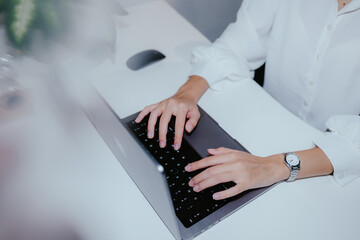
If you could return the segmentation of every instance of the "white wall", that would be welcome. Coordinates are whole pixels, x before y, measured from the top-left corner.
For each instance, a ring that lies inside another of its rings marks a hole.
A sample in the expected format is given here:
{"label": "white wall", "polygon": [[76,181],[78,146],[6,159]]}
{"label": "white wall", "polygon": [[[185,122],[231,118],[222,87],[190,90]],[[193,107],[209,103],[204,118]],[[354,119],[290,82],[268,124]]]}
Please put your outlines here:
{"label": "white wall", "polygon": [[235,21],[237,12],[243,0],[167,0],[171,5],[200,31],[210,40],[213,41],[221,34],[229,23]]}
{"label": "white wall", "polygon": [[153,1],[154,0],[115,0],[119,3],[124,7],[133,5],[141,3]]}
{"label": "white wall", "polygon": [[[182,15],[191,23],[211,41],[213,41],[219,37],[229,23],[233,22],[236,18],[236,14],[243,0],[165,0],[168,2]],[[116,0],[124,7],[138,4],[146,2],[155,1],[153,0]]]}

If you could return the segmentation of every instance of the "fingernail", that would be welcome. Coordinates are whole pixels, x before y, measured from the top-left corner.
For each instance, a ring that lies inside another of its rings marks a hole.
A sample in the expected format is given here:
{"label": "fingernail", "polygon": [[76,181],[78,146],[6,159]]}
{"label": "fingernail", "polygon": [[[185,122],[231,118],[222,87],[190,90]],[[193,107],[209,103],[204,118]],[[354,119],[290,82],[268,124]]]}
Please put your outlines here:
{"label": "fingernail", "polygon": [[209,154],[210,152],[214,152],[213,153],[217,151],[214,149],[208,149]]}
{"label": "fingernail", "polygon": [[214,194],[213,196],[213,200],[214,199],[216,200],[220,198],[220,195],[218,194]]}
{"label": "fingernail", "polygon": [[150,131],[148,133],[148,138],[153,138],[153,133],[154,132]]}
{"label": "fingernail", "polygon": [[139,118],[136,118],[135,121],[137,123],[139,123]]}
{"label": "fingernail", "polygon": [[192,187],[194,186],[194,183],[192,179],[189,181],[189,186]]}
{"label": "fingernail", "polygon": [[165,145],[164,141],[160,141],[160,148],[164,148],[165,146]]}
{"label": "fingernail", "polygon": [[193,189],[195,192],[198,192],[200,188],[199,185],[195,185]]}
{"label": "fingernail", "polygon": [[178,150],[180,148],[179,144],[175,144],[174,147],[175,150]]}
{"label": "fingernail", "polygon": [[186,171],[191,171],[191,165],[189,163],[185,168]]}
{"label": "fingernail", "polygon": [[189,124],[188,127],[188,132],[191,132],[193,128],[192,124]]}

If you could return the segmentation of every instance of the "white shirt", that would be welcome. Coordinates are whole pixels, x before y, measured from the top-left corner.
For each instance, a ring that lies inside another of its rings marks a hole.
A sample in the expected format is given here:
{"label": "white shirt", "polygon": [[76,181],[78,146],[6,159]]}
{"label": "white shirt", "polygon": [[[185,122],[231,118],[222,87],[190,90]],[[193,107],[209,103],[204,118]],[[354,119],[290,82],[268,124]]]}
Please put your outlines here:
{"label": "white shirt", "polygon": [[317,128],[324,131],[328,128],[332,132],[326,133],[319,139],[314,139],[314,143],[324,151],[334,167],[334,176],[337,182],[344,185],[360,176],[360,108],[360,0],[354,0],[340,11],[336,0],[244,0],[237,16],[237,21],[229,26],[218,40],[210,47],[202,47],[194,50],[193,69],[190,75],[199,75],[206,79],[212,89],[221,89],[227,80],[236,81],[253,78],[253,71],[259,67],[266,61],[266,67],[264,88],[287,109],[305,121]]}

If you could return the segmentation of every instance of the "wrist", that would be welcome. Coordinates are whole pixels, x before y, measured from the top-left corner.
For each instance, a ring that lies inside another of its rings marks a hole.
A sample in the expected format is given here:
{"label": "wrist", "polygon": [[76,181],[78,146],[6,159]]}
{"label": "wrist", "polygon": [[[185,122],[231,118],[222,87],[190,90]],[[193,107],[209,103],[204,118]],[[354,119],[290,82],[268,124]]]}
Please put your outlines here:
{"label": "wrist", "polygon": [[198,102],[200,98],[209,87],[207,81],[203,78],[199,76],[190,76],[189,80],[182,86],[179,89],[176,94],[176,95],[185,97],[191,99],[196,103]]}
{"label": "wrist", "polygon": [[278,182],[283,181],[288,179],[290,175],[290,171],[288,167],[284,164],[284,154],[275,154],[277,155],[273,155],[266,158],[269,158],[267,159],[271,165],[274,175],[274,176],[277,181]]}

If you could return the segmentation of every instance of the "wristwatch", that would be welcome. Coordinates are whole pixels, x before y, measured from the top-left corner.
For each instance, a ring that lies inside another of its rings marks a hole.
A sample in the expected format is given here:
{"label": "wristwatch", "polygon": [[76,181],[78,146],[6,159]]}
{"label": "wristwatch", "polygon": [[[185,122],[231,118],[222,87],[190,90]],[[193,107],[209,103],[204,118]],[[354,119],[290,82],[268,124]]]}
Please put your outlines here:
{"label": "wristwatch", "polygon": [[285,156],[284,163],[289,167],[290,171],[290,176],[287,180],[287,182],[290,182],[295,180],[297,176],[299,171],[300,171],[300,159],[295,153],[291,152],[290,153],[286,153]]}

